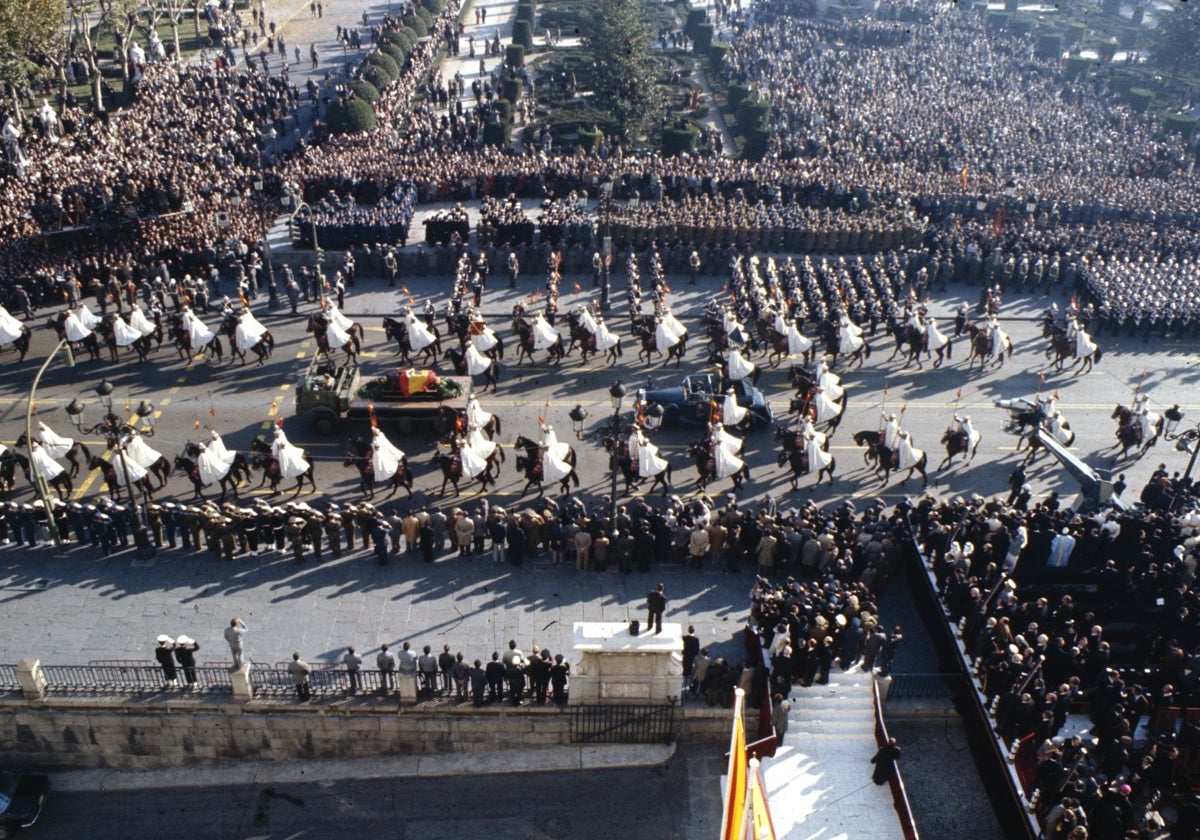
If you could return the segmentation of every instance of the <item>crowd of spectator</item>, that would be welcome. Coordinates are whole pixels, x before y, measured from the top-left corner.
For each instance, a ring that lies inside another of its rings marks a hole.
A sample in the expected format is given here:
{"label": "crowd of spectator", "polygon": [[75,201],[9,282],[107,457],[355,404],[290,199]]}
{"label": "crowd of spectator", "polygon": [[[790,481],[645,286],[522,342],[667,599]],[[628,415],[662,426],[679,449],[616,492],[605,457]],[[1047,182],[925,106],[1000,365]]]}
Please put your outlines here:
{"label": "crowd of spectator", "polygon": [[1200,540],[1190,483],[1160,467],[1141,493],[1145,507],[1123,512],[1111,509],[1084,514],[1061,505],[1056,495],[1031,505],[1024,495],[1014,503],[976,498],[939,502],[925,497],[910,513],[915,532],[927,556],[948,616],[959,625],[961,638],[994,716],[994,726],[1003,743],[1029,742],[1017,768],[1047,837],[1067,836],[1079,825],[1088,837],[1121,840],[1153,827],[1153,812],[1174,805],[1180,838],[1198,828],[1196,803],[1187,792],[1194,759],[1200,749],[1200,729],[1182,712],[1200,702],[1196,657],[1200,652],[1200,601],[1193,590]]}

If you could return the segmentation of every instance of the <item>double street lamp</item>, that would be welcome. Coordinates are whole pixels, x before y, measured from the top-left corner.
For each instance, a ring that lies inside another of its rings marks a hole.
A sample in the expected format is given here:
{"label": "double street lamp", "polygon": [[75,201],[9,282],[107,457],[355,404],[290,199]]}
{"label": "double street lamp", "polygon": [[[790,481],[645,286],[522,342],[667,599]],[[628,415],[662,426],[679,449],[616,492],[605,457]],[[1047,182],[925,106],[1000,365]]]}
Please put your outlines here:
{"label": "double street lamp", "polygon": [[[279,302],[273,267],[270,239],[270,229],[263,238],[263,252],[266,263],[268,300],[268,305],[271,310],[278,308]],[[265,204],[263,192],[265,184],[263,175],[261,171],[256,174],[253,184],[254,191],[259,197],[260,203]],[[274,134],[274,127],[270,133]]]}
{"label": "double street lamp", "polygon": [[[1177,451],[1190,453],[1190,458],[1181,481],[1181,485],[1188,485],[1200,451],[1200,421],[1192,428],[1185,429],[1181,432],[1176,431],[1182,421],[1182,414],[1176,409],[1166,411],[1166,423],[1163,436],[1166,440],[1175,442],[1175,447]],[[1177,490],[1172,501],[1171,510],[1175,509],[1180,499],[1180,492]]]}
{"label": "double street lamp", "polygon": [[[611,522],[615,520],[619,466],[618,462],[621,432],[621,414],[623,403],[627,390],[621,382],[617,381],[610,387],[609,392],[613,412],[608,421],[608,427],[603,433],[603,444],[609,453],[610,487],[608,514]],[[583,428],[589,413],[581,405],[577,405],[569,413],[577,440],[584,440],[587,436]]]}
{"label": "double street lamp", "polygon": [[135,515],[134,534],[138,557],[146,560],[157,553],[151,540],[148,525],[146,504],[142,504],[140,510],[133,489],[127,460],[126,449],[135,435],[151,438],[154,434],[154,406],[145,400],[141,401],[135,411],[136,424],[124,420],[114,413],[113,384],[104,379],[94,389],[106,414],[99,422],[89,426],[84,423],[85,404],[75,397],[65,409],[76,430],[82,434],[103,436],[109,449],[116,453]]}

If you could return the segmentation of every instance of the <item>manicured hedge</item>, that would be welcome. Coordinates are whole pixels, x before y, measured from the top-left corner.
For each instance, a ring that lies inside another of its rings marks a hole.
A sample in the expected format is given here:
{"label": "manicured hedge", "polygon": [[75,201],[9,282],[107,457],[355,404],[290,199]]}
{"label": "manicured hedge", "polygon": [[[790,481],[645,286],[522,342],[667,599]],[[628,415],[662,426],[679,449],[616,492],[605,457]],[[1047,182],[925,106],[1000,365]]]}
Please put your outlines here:
{"label": "manicured hedge", "polygon": [[722,73],[725,69],[725,61],[730,51],[729,45],[723,44],[715,44],[710,47],[709,54],[709,63],[711,72],[716,73]]}
{"label": "manicured hedge", "polygon": [[764,128],[768,126],[771,109],[771,103],[762,100],[746,99],[739,103],[737,110],[737,122],[742,133],[748,136],[751,131],[758,128]]}
{"label": "manicured hedge", "polygon": [[494,109],[501,121],[505,123],[511,124],[513,120],[513,103],[506,99],[500,98],[494,101]]}
{"label": "manicured hedge", "polygon": [[373,85],[364,80],[357,79],[350,82],[349,88],[360,98],[373,105],[379,101],[381,94]]}
{"label": "manicured hedge", "polygon": [[515,71],[520,69],[524,65],[525,48],[523,45],[514,43],[506,46],[504,64]]}
{"label": "manicured hedge", "polygon": [[699,55],[707,55],[712,45],[714,30],[713,25],[708,23],[702,23],[695,28],[695,34],[693,37],[693,52]]}
{"label": "manicured hedge", "polygon": [[589,152],[598,150],[603,140],[603,133],[598,130],[594,131],[588,128],[580,127],[578,130],[579,144],[584,150]]}
{"label": "manicured hedge", "polygon": [[730,84],[728,88],[728,102],[730,107],[736,110],[740,103],[750,97],[751,89],[749,85],[740,84]]}
{"label": "manicured hedge", "polygon": [[401,20],[405,27],[411,30],[416,34],[418,38],[428,34],[430,27],[414,14],[402,16]]}
{"label": "manicured hedge", "polygon": [[1149,107],[1153,101],[1154,97],[1153,92],[1144,88],[1135,87],[1130,89],[1126,97],[1130,107],[1134,111],[1138,113],[1144,113]]}
{"label": "manicured hedge", "polygon": [[1063,51],[1063,37],[1056,33],[1043,33],[1038,36],[1037,47],[1037,55],[1042,58],[1049,59],[1059,59]]}
{"label": "manicured hedge", "polygon": [[377,65],[369,65],[363,70],[362,78],[381,92],[385,90],[394,80],[387,74],[385,70]]}
{"label": "manicured hedge", "polygon": [[385,53],[377,51],[369,54],[365,60],[367,64],[376,66],[383,70],[394,80],[399,77],[399,67],[396,61]]}
{"label": "manicured hedge", "polygon": [[483,141],[484,145],[497,146],[507,145],[510,140],[511,125],[505,121],[500,123],[485,123],[483,131]]}
{"label": "manicured hedge", "polygon": [[707,14],[705,9],[689,9],[687,15],[684,30],[685,34],[690,38],[695,38],[695,28],[707,20]]}
{"label": "manicured hedge", "polygon": [[533,36],[532,27],[529,21],[518,20],[513,23],[513,32],[512,43],[522,45],[527,52],[533,49]]}
{"label": "manicured hedge", "polygon": [[1091,64],[1091,60],[1080,56],[1069,56],[1064,65],[1063,75],[1066,80],[1077,80],[1081,81],[1085,79]]}
{"label": "manicured hedge", "polygon": [[1197,131],[1198,123],[1200,123],[1197,118],[1186,114],[1168,114],[1163,120],[1163,127],[1165,131],[1182,134],[1185,140],[1190,141]]}
{"label": "manicured hedge", "polygon": [[393,45],[407,53],[411,51],[414,43],[407,31],[402,29],[388,32],[384,35],[382,40]]}
{"label": "manicured hedge", "polygon": [[699,140],[699,129],[692,124],[683,129],[668,127],[663,130],[662,145],[662,153],[667,156],[673,156],[685,153],[694,153]]}
{"label": "manicured hedge", "polygon": [[519,99],[521,95],[523,83],[521,79],[509,76],[503,79],[501,85],[502,97],[512,103],[516,103]]}
{"label": "manicured hedge", "polygon": [[380,47],[380,51],[390,57],[397,65],[398,69],[402,69],[407,62],[407,52],[395,44],[391,43],[385,43]]}
{"label": "manicured hedge", "polygon": [[765,129],[755,129],[746,133],[746,140],[741,157],[747,160],[761,160],[767,153],[769,141],[769,132]]}
{"label": "manicured hedge", "polygon": [[531,2],[525,2],[523,0],[518,5],[515,20],[520,21],[527,21],[531,26],[534,24],[535,16],[534,4]]}
{"label": "manicured hedge", "polygon": [[326,115],[326,121],[331,132],[335,134],[349,134],[360,133],[372,130],[376,123],[376,115],[368,102],[363,99],[355,97],[342,102],[334,102],[329,105]]}

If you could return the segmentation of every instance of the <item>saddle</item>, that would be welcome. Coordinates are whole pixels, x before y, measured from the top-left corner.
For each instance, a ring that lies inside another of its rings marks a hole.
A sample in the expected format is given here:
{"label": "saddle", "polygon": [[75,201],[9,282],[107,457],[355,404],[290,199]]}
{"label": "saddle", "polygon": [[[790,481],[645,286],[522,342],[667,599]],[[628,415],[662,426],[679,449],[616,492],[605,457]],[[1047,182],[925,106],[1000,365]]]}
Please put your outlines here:
{"label": "saddle", "polygon": [[970,439],[968,433],[964,432],[959,432],[957,436],[960,442],[961,446],[964,450],[968,449],[970,444]]}
{"label": "saddle", "polygon": [[530,472],[531,476],[536,479],[541,479],[543,472],[543,467],[541,461],[537,460],[533,465]]}
{"label": "saddle", "polygon": [[450,473],[452,477],[458,477],[462,472],[462,464],[461,459],[455,457],[450,466]]}
{"label": "saddle", "polygon": [[897,469],[899,457],[898,456],[898,450],[894,450],[891,454],[890,459],[890,465],[892,469]]}
{"label": "saddle", "polygon": [[793,448],[803,452],[805,448],[805,441],[803,435],[797,434],[794,438],[794,444]]}
{"label": "saddle", "polygon": [[715,473],[715,458],[709,457],[705,464],[705,472],[711,474]]}

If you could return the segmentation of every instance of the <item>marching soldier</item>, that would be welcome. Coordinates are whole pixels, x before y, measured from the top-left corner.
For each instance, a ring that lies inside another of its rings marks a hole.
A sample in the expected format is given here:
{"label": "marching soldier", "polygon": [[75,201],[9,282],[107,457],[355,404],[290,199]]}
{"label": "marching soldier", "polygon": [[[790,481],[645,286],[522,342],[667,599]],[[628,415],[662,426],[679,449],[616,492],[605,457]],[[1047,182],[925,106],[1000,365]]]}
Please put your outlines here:
{"label": "marching soldier", "polygon": [[342,518],[337,512],[338,508],[336,504],[331,504],[323,525],[324,532],[334,559],[339,559],[342,555],[341,537],[343,524]]}

